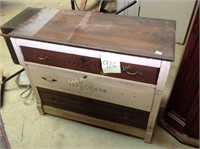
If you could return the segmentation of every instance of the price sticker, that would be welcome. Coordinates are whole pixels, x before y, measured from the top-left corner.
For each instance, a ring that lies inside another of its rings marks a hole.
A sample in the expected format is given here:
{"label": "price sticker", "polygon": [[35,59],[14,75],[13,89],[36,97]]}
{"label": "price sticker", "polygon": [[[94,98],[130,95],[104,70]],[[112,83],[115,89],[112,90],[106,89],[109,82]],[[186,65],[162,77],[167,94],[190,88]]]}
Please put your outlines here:
{"label": "price sticker", "polygon": [[161,51],[157,50],[155,52],[156,55],[162,55],[163,53]]}
{"label": "price sticker", "polygon": [[104,73],[121,73],[121,68],[120,61],[115,55],[111,54],[107,53],[109,54],[101,54],[100,56],[101,60],[101,64],[103,72]]}

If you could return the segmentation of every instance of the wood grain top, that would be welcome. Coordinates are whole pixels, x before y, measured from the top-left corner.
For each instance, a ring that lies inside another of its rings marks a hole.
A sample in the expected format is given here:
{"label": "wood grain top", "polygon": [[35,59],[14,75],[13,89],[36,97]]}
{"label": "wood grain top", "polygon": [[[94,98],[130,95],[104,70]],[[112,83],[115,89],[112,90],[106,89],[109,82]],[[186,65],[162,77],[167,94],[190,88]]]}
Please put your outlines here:
{"label": "wood grain top", "polygon": [[11,37],[15,37],[61,44],[74,46],[78,47],[82,47],[104,51],[108,51],[125,54],[159,59],[173,61],[175,52],[175,21],[169,20],[154,19],[137,17],[123,16],[111,14],[101,14],[92,12],[80,11],[74,11],[61,9],[49,8],[45,8],[40,10],[37,14],[28,20],[18,28],[9,34]]}

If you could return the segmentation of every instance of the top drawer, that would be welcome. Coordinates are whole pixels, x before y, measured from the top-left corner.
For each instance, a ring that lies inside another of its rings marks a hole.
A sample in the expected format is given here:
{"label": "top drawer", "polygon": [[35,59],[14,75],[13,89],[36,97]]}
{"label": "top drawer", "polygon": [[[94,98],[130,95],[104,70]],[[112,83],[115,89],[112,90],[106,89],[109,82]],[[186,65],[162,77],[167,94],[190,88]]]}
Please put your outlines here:
{"label": "top drawer", "polygon": [[[97,74],[102,74],[101,62],[100,58],[95,58],[91,57],[72,54],[53,51],[46,50],[35,48],[21,46],[21,48],[24,58],[25,61],[37,63],[46,65],[53,66],[70,69],[75,70],[92,73]],[[124,79],[146,83],[155,84],[157,83],[158,74],[159,72],[159,68],[152,67],[133,64],[121,62],[121,67],[122,73],[115,73],[103,74],[108,76],[113,77]]]}

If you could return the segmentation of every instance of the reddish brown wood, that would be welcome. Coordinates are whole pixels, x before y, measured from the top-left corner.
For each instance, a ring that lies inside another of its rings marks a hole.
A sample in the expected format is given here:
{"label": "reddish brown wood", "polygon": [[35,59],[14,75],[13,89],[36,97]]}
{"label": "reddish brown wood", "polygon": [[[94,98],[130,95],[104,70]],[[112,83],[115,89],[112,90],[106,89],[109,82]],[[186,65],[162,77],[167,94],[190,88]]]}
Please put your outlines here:
{"label": "reddish brown wood", "polygon": [[[3,100],[4,86],[4,84],[1,84],[0,82],[0,108],[1,106],[2,108]],[[3,76],[3,71],[4,70],[0,69],[0,81],[1,83],[2,82],[4,77]]]}
{"label": "reddish brown wood", "polygon": [[119,105],[101,101],[96,100],[84,97],[74,95],[66,93],[55,91],[37,87],[38,91],[42,100],[42,104],[54,107],[61,109],[63,109],[74,112],[94,117],[99,118],[100,118],[114,122],[118,122],[119,123],[128,125],[144,129],[146,129],[147,124],[148,120],[149,112],[139,110]]}
{"label": "reddish brown wood", "polygon": [[4,122],[3,122],[1,114],[0,115],[0,145],[2,149],[11,149],[11,148],[8,137],[7,136],[4,125]]}
{"label": "reddish brown wood", "polygon": [[[19,28],[13,32],[8,35],[16,37],[23,38],[61,44],[82,47],[99,50],[131,55],[136,55],[142,57],[147,57],[172,61],[174,60],[175,40],[175,21],[169,20],[154,19],[137,17],[122,16],[106,14],[98,14],[91,12],[77,11],[61,10],[51,9],[46,8],[41,10],[38,14],[30,19]],[[159,51],[163,53],[160,55],[155,54],[155,51]],[[43,23],[40,21],[47,21],[44,25],[40,25]],[[51,16],[53,12],[56,12],[55,15]]]}
{"label": "reddish brown wood", "polygon": [[186,125],[183,131],[186,132],[188,133],[186,134],[190,137],[195,138],[199,138],[199,132],[198,134],[199,130],[199,91],[197,91],[195,97],[194,96],[194,101],[191,106],[193,110],[190,110],[186,118]]}
{"label": "reddish brown wood", "polygon": [[[100,59],[83,56],[58,52],[51,51],[33,48],[27,47],[21,47],[24,57],[25,61],[33,62],[41,64],[65,68],[86,72],[98,74],[102,74],[101,61]],[[119,78],[136,81],[153,84],[157,83],[158,74],[159,72],[159,68],[149,67],[144,66],[125,63],[121,62],[122,72],[123,73],[113,73],[105,74],[105,75],[113,77]],[[137,70],[138,74],[134,75],[130,75],[126,72],[136,72]],[[41,59],[41,58],[45,58],[46,59]]]}
{"label": "reddish brown wood", "polygon": [[191,104],[197,91],[199,90],[199,14],[198,12],[193,26],[193,27],[192,31],[190,35],[188,43],[184,53],[183,57],[175,83],[169,102],[168,110],[166,111],[176,111],[179,115],[181,117],[185,118],[189,111],[191,107]]}
{"label": "reddish brown wood", "polygon": [[197,6],[198,11],[194,17],[195,18],[189,38],[186,47],[182,60],[174,85],[166,110],[166,113],[164,117],[164,127],[172,133],[176,137],[181,141],[188,144],[198,147],[199,143],[198,138],[199,140],[199,6]]}
{"label": "reddish brown wood", "polygon": [[[173,100],[170,106],[173,110],[174,112],[178,113],[179,116],[183,118],[183,121],[191,109],[191,107],[192,103],[196,94],[199,90],[199,48],[199,44],[198,40],[195,41],[198,42],[194,44],[196,44],[196,48],[192,52],[191,58],[187,68],[186,66],[183,72],[180,71],[180,74],[182,74],[182,80],[179,81],[182,81],[178,83],[181,85],[177,88],[179,90],[173,90],[172,93],[171,97]],[[173,108],[176,107],[176,109]]]}

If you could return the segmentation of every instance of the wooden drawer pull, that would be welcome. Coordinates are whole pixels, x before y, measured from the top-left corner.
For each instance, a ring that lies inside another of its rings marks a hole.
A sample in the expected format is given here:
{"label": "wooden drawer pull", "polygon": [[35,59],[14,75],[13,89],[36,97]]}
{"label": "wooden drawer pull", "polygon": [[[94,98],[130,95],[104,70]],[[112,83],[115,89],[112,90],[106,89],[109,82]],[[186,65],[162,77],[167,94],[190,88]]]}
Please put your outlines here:
{"label": "wooden drawer pull", "polygon": [[51,83],[58,81],[54,79],[47,79],[46,77],[42,77],[42,79]]}

